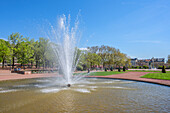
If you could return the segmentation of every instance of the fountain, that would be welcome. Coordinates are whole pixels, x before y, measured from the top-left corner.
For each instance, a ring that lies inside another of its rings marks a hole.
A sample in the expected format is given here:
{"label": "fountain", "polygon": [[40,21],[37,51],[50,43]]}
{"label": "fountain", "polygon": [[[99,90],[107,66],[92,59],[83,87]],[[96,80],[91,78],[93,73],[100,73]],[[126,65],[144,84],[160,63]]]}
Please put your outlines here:
{"label": "fountain", "polygon": [[89,112],[93,113],[100,112],[164,112],[169,112],[170,91],[169,87],[157,85],[146,83],[122,80],[105,79],[89,78],[83,78],[86,80],[80,80],[81,77],[83,79],[82,75],[80,76],[73,77],[73,73],[75,69],[78,62],[79,56],[77,47],[77,43],[79,38],[77,29],[78,27],[78,20],[75,24],[75,27],[70,28],[70,16],[66,22],[66,17],[63,15],[59,20],[57,29],[52,26],[50,32],[48,36],[50,40],[51,47],[55,55],[57,60],[55,60],[59,65],[59,74],[57,79],[52,77],[46,78],[28,79],[22,80],[8,81],[0,82],[0,113],[22,113],[26,112],[33,113],[37,113],[48,112],[53,113],[57,112],[61,113],[66,112],[70,113],[81,112]]}
{"label": "fountain", "polygon": [[79,41],[80,37],[80,36],[78,33],[78,21],[75,22],[74,27],[71,27],[70,24],[70,14],[67,19],[65,15],[64,15],[59,18],[57,27],[55,27],[51,25],[50,34],[49,32],[48,38],[50,39],[51,47],[56,57],[56,59],[59,65],[59,74],[61,75],[63,83],[67,85],[69,87],[75,82],[75,78],[77,79],[75,76],[73,79],[73,72],[75,71],[78,61],[80,54],[78,54],[78,50],[77,45]]}

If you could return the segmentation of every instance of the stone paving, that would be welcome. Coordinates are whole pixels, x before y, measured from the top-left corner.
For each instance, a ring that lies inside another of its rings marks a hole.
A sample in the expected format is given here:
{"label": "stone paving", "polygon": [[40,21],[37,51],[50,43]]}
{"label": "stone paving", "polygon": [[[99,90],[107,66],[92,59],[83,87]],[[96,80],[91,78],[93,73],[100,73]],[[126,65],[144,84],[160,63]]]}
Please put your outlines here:
{"label": "stone paving", "polygon": [[105,78],[121,79],[128,80],[130,80],[139,81],[153,83],[163,85],[170,86],[170,80],[163,80],[155,79],[143,78],[139,78],[142,76],[149,73],[153,73],[151,72],[129,72],[125,73],[119,74],[104,76],[87,76],[90,77]]}
{"label": "stone paving", "polygon": [[[89,77],[104,78],[122,79],[129,80],[141,81],[146,82],[159,84],[163,85],[170,86],[170,80],[162,80],[156,79],[140,78],[140,77],[148,73],[153,73],[151,72],[126,72],[128,73],[118,74],[106,76],[87,76]],[[55,73],[51,73],[47,74],[48,73],[42,74],[31,74],[27,75],[21,74],[12,73],[8,70],[0,70],[0,81],[9,80],[23,79],[34,78],[49,77],[53,77],[57,75]]]}
{"label": "stone paving", "polygon": [[49,73],[43,74],[27,74],[29,75],[25,74],[26,75],[22,74],[12,73],[8,70],[0,70],[0,81],[9,80],[23,79],[34,78],[49,77],[53,77],[57,75],[53,73],[51,73],[47,74]]}

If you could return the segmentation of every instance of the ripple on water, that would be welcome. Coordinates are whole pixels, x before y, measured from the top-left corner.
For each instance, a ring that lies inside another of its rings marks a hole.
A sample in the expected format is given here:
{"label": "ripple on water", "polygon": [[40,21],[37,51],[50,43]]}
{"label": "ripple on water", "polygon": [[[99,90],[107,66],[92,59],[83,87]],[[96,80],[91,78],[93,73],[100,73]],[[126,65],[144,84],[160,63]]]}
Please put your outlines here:
{"label": "ripple on water", "polygon": [[39,90],[43,93],[55,93],[60,91],[62,89],[58,89],[52,88],[54,89],[45,89]]}
{"label": "ripple on water", "polygon": [[42,85],[36,84],[37,85],[33,85],[38,88],[42,88],[47,87],[46,85]]}
{"label": "ripple on water", "polygon": [[8,89],[6,90],[1,90],[0,93],[4,93],[13,92],[19,91],[15,89]]}
{"label": "ripple on water", "polygon": [[91,93],[90,90],[86,89],[74,89],[74,91],[77,91],[83,93]]}
{"label": "ripple on water", "polygon": [[14,87],[16,87],[20,88],[21,86],[21,88],[25,87],[29,87],[29,85],[14,85]]}

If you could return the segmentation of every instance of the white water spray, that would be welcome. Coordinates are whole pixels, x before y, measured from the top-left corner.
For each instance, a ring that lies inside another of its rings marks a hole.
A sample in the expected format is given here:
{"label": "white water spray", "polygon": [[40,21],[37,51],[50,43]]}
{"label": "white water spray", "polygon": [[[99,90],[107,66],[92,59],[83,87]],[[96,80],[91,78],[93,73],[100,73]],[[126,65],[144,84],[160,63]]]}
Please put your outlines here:
{"label": "white water spray", "polygon": [[74,27],[71,27],[70,24],[70,15],[68,16],[68,20],[64,14],[63,16],[59,18],[57,27],[55,29],[55,27],[51,25],[50,36],[49,34],[50,43],[52,44],[50,44],[56,57],[57,61],[59,65],[60,74],[63,79],[64,82],[69,85],[73,83],[73,72],[75,71],[78,61],[79,57],[77,45],[79,41],[80,37],[78,29],[78,18],[74,25]]}

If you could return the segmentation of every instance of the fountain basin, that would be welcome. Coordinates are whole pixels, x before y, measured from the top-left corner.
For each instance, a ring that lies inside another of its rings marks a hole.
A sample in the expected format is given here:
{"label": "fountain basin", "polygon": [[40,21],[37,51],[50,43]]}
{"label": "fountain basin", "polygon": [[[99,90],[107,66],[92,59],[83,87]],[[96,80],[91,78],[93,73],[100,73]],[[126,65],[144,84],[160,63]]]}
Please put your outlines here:
{"label": "fountain basin", "polygon": [[146,83],[138,82],[123,80],[101,79],[93,78],[85,78],[80,82],[72,85],[70,88],[61,86],[56,84],[53,78],[39,78],[37,79],[32,79],[9,81],[4,81],[0,82],[0,101],[1,99],[0,108],[0,112],[11,113],[9,112],[18,113],[27,112],[31,113],[54,112],[68,112],[72,113],[79,112],[95,112],[93,113],[100,112],[169,112],[169,107],[170,95],[169,97],[170,92],[169,87],[165,86],[158,85]]}

